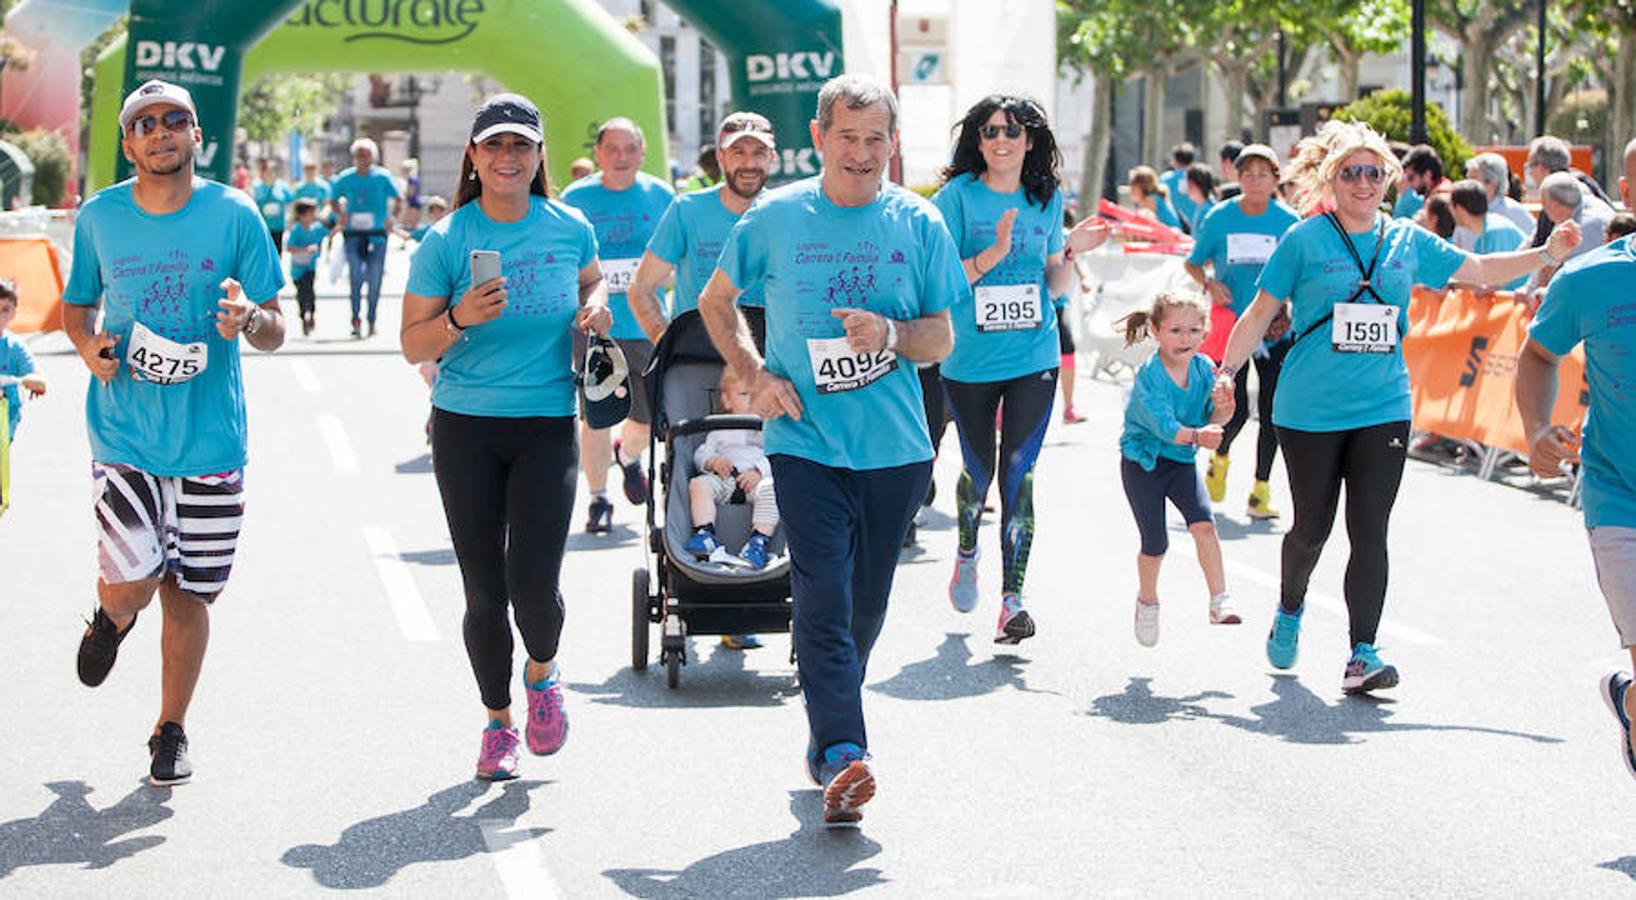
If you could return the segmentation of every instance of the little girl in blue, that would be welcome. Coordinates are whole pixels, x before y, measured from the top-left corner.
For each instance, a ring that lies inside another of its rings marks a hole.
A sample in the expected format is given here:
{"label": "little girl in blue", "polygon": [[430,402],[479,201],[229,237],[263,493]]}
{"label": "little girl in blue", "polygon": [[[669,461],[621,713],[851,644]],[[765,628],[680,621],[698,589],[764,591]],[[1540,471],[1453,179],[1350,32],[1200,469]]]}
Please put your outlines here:
{"label": "little girl in blue", "polygon": [[1140,532],[1141,547],[1137,560],[1139,586],[1134,619],[1135,638],[1144,646],[1155,647],[1159,636],[1158,573],[1169,542],[1165,519],[1166,499],[1180,510],[1193,538],[1210,596],[1209,613],[1211,624],[1239,624],[1241,620],[1226,590],[1220,547],[1207,490],[1194,462],[1197,448],[1215,449],[1222,441],[1223,427],[1235,410],[1231,391],[1216,386],[1211,362],[1198,351],[1208,331],[1209,305],[1200,294],[1158,293],[1149,310],[1132,313],[1119,321],[1129,346],[1152,336],[1159,348],[1139,370],[1128,399],[1120,441],[1122,483]]}

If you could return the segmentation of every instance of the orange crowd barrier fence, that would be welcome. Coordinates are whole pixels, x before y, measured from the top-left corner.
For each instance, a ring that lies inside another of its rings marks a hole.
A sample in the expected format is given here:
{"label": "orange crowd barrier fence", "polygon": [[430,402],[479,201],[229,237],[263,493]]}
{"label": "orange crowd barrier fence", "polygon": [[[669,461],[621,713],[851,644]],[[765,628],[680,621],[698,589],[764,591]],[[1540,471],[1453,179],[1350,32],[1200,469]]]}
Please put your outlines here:
{"label": "orange crowd barrier fence", "polygon": [[[1526,341],[1531,312],[1508,292],[1480,294],[1464,288],[1441,291],[1417,288],[1410,301],[1408,334],[1402,345],[1412,384],[1413,425],[1417,429],[1522,454],[1529,452],[1528,442],[1514,398],[1517,363]],[[1552,422],[1580,430],[1589,402],[1582,346],[1563,359],[1559,372],[1560,382]]]}
{"label": "orange crowd barrier fence", "polygon": [[0,237],[0,276],[16,283],[20,300],[18,312],[8,330],[18,333],[54,331],[62,329],[62,295],[64,286],[54,245],[44,236]]}

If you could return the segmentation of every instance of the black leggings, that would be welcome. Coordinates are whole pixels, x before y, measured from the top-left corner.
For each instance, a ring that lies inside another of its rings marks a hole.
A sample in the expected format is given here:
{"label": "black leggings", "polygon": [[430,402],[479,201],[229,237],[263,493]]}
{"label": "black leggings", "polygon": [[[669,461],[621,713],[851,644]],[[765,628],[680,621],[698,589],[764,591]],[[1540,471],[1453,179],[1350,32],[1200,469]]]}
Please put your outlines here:
{"label": "black leggings", "polygon": [[574,417],[506,418],[471,416],[435,409],[432,434],[434,469],[464,585],[466,606],[462,632],[484,706],[492,710],[509,709],[513,640],[506,614],[508,603],[530,658],[540,661],[554,660],[564,619],[559,579],[576,488],[577,450]]}
{"label": "black leggings", "polygon": [[934,454],[937,454],[946,431],[950,418],[940,376],[940,365],[933,364],[918,369],[923,397],[923,406]]}
{"label": "black leggings", "polygon": [[[1255,479],[1262,482],[1269,481],[1278,447],[1278,430],[1273,427],[1272,411],[1277,382],[1285,356],[1293,345],[1293,341],[1285,340],[1269,348],[1266,358],[1258,355],[1252,357],[1258,380],[1257,410],[1258,420],[1258,434]],[[1234,441],[1248,420],[1249,410],[1247,385],[1248,368],[1239,370],[1236,378],[1235,395],[1236,408],[1233,416],[1225,426],[1222,443],[1217,451],[1218,455],[1227,456]]]}
{"label": "black leggings", "polygon": [[[962,448],[964,467],[957,488],[957,512],[960,550],[968,552],[975,549],[983,502],[996,471],[996,449],[1001,498],[1002,588],[1005,593],[1021,593],[1034,533],[1032,498],[1032,474],[1048,426],[1056,391],[1057,369],[1049,369],[1005,381],[976,383],[943,379],[945,392]],[[1001,415],[998,449],[996,443],[995,416]]]}
{"label": "black leggings", "polygon": [[316,269],[309,269],[294,279],[299,311],[303,318],[311,316],[315,313],[315,283]]}
{"label": "black leggings", "polygon": [[1374,643],[1384,604],[1388,572],[1387,535],[1390,513],[1399,489],[1405,461],[1409,422],[1400,421],[1340,432],[1304,432],[1281,427],[1277,429],[1284,451],[1294,510],[1294,522],[1282,545],[1282,607],[1290,613],[1301,608],[1313,571],[1332,528],[1343,483],[1346,490],[1346,526],[1351,548],[1344,579],[1344,596],[1348,608],[1351,643]]}

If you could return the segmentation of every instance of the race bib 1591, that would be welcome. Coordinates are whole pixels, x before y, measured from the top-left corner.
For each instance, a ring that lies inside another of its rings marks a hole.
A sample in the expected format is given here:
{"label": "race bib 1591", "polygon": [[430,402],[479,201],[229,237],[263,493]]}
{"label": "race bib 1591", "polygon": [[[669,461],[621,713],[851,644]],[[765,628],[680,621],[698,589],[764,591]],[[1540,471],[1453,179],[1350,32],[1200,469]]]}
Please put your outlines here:
{"label": "race bib 1591", "polygon": [[1335,352],[1381,354],[1392,353],[1398,343],[1398,328],[1399,308],[1393,305],[1367,303],[1341,303],[1334,306],[1332,329],[1332,341]]}

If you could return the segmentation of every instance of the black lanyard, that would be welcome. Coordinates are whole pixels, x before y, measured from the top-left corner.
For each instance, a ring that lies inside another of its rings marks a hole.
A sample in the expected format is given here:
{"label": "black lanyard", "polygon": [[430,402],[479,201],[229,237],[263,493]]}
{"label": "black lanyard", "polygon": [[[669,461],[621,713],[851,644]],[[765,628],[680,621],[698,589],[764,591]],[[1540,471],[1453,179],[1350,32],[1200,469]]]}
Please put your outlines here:
{"label": "black lanyard", "polygon": [[[1357,302],[1366,294],[1376,303],[1388,305],[1377,293],[1373,284],[1373,278],[1385,240],[1386,224],[1383,218],[1380,223],[1373,255],[1366,267],[1354,243],[1333,212],[1326,212],[1324,216],[1336,230],[1362,276],[1355,290],[1345,302],[1349,304]],[[1295,340],[1298,341],[1333,319],[1333,306],[1329,312],[1298,334]]]}

